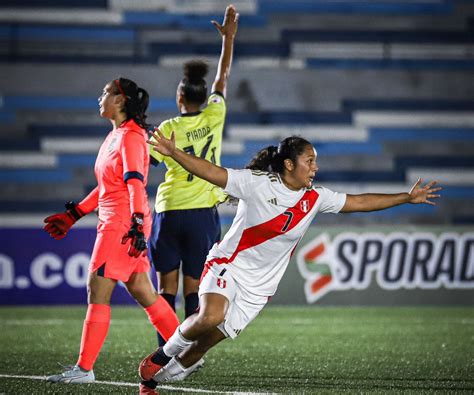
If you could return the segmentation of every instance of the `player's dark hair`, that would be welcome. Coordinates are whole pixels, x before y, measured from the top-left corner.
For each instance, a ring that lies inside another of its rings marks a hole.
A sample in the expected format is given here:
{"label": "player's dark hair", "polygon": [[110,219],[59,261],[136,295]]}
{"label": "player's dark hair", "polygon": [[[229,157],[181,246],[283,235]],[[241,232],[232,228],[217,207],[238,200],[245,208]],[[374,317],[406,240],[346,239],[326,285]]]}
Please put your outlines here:
{"label": "player's dark hair", "polygon": [[204,77],[207,75],[209,67],[204,61],[198,60],[193,60],[185,63],[183,67],[184,76],[181,82],[181,89],[186,101],[190,103],[196,103],[200,105],[206,101],[207,97],[207,85]]}
{"label": "player's dark hair", "polygon": [[289,159],[295,164],[298,156],[302,154],[307,146],[312,144],[307,140],[298,136],[291,136],[281,141],[278,146],[269,146],[259,151],[246,167],[247,169],[274,172],[282,174],[285,168],[284,165],[284,160]]}
{"label": "player's dark hair", "polygon": [[141,127],[145,129],[149,126],[146,121],[147,116],[145,113],[149,104],[149,96],[146,90],[138,86],[134,81],[124,78],[117,78],[113,83],[116,94],[121,94],[125,100],[124,110],[127,120],[132,119]]}

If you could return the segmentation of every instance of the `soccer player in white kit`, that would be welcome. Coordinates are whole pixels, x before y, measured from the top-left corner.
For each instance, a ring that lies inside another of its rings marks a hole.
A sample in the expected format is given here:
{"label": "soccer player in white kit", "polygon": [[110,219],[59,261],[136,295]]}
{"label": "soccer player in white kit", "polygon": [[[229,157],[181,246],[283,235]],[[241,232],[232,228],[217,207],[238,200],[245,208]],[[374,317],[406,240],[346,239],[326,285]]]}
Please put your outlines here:
{"label": "soccer player in white kit", "polygon": [[222,241],[215,244],[209,253],[199,288],[200,306],[199,312],[187,318],[178,328],[165,346],[152,353],[141,362],[139,372],[143,379],[158,382],[182,379],[194,371],[196,362],[213,346],[227,337],[234,338],[255,318],[275,292],[299,241],[303,236],[317,213],[359,212],[380,210],[406,203],[418,203],[435,204],[429,199],[438,198],[439,187],[434,187],[436,180],[422,186],[420,178],[409,192],[394,194],[367,194],[353,195],[335,192],[320,186],[312,186],[317,170],[317,152],[309,141],[297,136],[289,137],[280,142],[279,147],[271,146],[260,151],[245,170],[226,169],[176,149],[173,134],[169,140],[156,128],[154,150],[171,157],[189,172],[222,188],[230,195],[240,199],[236,215],[230,228]]}

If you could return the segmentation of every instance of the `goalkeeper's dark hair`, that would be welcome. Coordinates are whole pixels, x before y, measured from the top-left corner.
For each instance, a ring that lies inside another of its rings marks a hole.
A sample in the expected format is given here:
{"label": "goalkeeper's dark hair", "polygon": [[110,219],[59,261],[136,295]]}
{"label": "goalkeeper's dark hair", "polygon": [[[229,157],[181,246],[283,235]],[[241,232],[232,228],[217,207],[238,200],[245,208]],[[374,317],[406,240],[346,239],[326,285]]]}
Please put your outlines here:
{"label": "goalkeeper's dark hair", "polygon": [[126,120],[133,119],[141,128],[147,129],[149,125],[145,122],[147,117],[146,113],[149,103],[149,95],[147,91],[139,86],[132,80],[125,78],[118,78],[113,81],[113,85],[115,90],[115,93],[123,96],[125,100],[123,111],[126,115]]}
{"label": "goalkeeper's dark hair", "polygon": [[312,144],[307,140],[299,136],[291,136],[281,141],[278,146],[269,146],[259,151],[246,167],[247,169],[278,173],[282,174],[285,168],[284,163],[285,159],[289,159],[295,164],[298,156],[302,154],[308,145],[312,146]]}
{"label": "goalkeeper's dark hair", "polygon": [[207,98],[207,85],[204,78],[207,74],[209,69],[208,65],[204,61],[198,60],[193,60],[185,63],[183,69],[184,76],[180,84],[181,93],[182,93],[186,101],[190,103],[203,104]]}

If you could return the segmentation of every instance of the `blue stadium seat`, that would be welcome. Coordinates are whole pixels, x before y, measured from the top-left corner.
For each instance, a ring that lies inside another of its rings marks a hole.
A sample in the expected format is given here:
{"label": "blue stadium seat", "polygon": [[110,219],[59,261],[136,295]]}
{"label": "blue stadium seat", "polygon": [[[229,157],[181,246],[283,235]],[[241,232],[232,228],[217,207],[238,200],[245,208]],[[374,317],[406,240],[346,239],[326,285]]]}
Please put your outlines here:
{"label": "blue stadium seat", "polygon": [[409,99],[405,98],[393,99],[395,98],[389,99],[380,98],[378,99],[348,99],[342,101],[342,108],[347,111],[364,110],[395,110],[408,111],[412,110],[421,111],[435,111],[439,110],[448,111],[474,111],[474,100],[436,99]]}
{"label": "blue stadium seat", "polygon": [[304,42],[311,42],[315,41],[322,42],[355,42],[412,43],[470,43],[474,42],[474,38],[469,31],[435,30],[336,30],[313,29],[283,29],[280,37],[286,42],[291,42],[295,41]]}
{"label": "blue stadium seat", "polygon": [[24,7],[33,8],[101,8],[105,9],[108,5],[108,0],[70,0],[66,1],[60,0],[40,0],[42,1],[34,0],[2,0],[0,3],[0,7],[20,8]]}
{"label": "blue stadium seat", "polygon": [[31,183],[58,182],[66,182],[72,180],[73,175],[68,169],[60,168],[62,169],[46,170],[20,169],[0,170],[0,182],[7,183]]}
{"label": "blue stadium seat", "polygon": [[70,26],[27,25],[23,26],[18,26],[14,34],[16,39],[21,40],[25,39],[37,41],[45,41],[49,40],[56,41],[70,41],[74,42],[81,41],[98,41],[106,43],[109,41],[132,42],[135,40],[135,30],[130,28],[104,26],[99,28],[88,26]]}
{"label": "blue stadium seat", "polygon": [[53,125],[43,124],[37,125],[33,124],[29,126],[28,130],[30,135],[38,137],[45,136],[105,136],[108,130],[108,125],[104,123],[104,125]]}
{"label": "blue stadium seat", "polygon": [[[162,56],[169,55],[179,55],[183,54],[190,55],[201,55],[199,56],[209,55],[213,56],[220,51],[221,44],[217,43],[214,44],[206,43],[184,42],[186,43],[151,43],[148,45],[149,49],[149,53],[153,55],[158,59]],[[288,57],[289,53],[289,46],[283,43],[240,43],[236,42],[234,46],[234,52],[236,57],[243,56],[263,56]]]}
{"label": "blue stadium seat", "polygon": [[[96,97],[52,96],[39,96],[5,96],[3,99],[3,107],[4,111],[14,112],[21,109],[38,110],[98,110],[98,98]],[[157,98],[151,98],[149,106],[149,111],[174,111],[176,107],[176,103],[174,98],[165,98],[161,99]]]}
{"label": "blue stadium seat", "polygon": [[59,167],[64,168],[76,167],[93,168],[98,154],[91,155],[85,154],[64,154],[59,156]]}
{"label": "blue stadium seat", "polygon": [[[125,25],[129,25],[143,27],[143,26],[164,27],[169,27],[183,29],[209,29],[213,27],[209,24],[211,20],[219,20],[223,17],[219,14],[205,15],[176,14],[160,12],[152,12],[126,11],[123,16]],[[262,27],[267,24],[267,20],[266,16],[261,14],[257,15],[250,15],[248,14],[241,18],[239,25],[242,27]]]}
{"label": "blue stadium seat", "polygon": [[452,11],[452,2],[449,0],[441,0],[429,2],[416,0],[410,1],[365,0],[354,1],[352,0],[341,1],[321,0],[281,0],[277,1],[271,0],[258,0],[259,7],[259,11],[263,13],[326,13],[349,14],[400,14],[404,15],[411,14],[446,14]]}
{"label": "blue stadium seat", "polygon": [[414,140],[422,140],[427,142],[440,141],[474,141],[474,128],[449,128],[419,127],[369,127],[370,141],[374,142],[379,142],[399,140],[407,141]]}
{"label": "blue stadium seat", "polygon": [[462,70],[474,70],[474,60],[468,59],[317,59],[307,58],[306,63],[307,67],[317,69],[379,69],[396,70],[400,69],[405,70],[444,70],[446,71],[453,70],[457,71]]}

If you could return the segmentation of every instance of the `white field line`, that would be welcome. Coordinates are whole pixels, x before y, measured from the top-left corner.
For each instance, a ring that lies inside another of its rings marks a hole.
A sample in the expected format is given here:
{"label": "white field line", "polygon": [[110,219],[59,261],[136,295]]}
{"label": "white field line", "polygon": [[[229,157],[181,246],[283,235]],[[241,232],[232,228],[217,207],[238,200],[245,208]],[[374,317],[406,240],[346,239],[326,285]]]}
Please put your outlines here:
{"label": "white field line", "polygon": [[[27,327],[36,326],[59,326],[70,322],[70,320],[62,319],[48,319],[44,320],[32,319],[6,319],[2,321],[2,326],[29,326]],[[438,320],[440,324],[447,324],[474,325],[474,318],[464,318],[455,320],[447,319]],[[313,318],[301,318],[299,319],[293,319],[291,324],[298,325],[314,325],[315,321]],[[130,326],[130,320],[126,319],[111,319],[111,325],[116,326],[125,325]],[[392,320],[388,319],[379,319],[373,323],[378,325],[383,324],[392,325]],[[334,324],[344,324],[345,319],[334,318],[330,321]],[[420,324],[425,323],[425,320],[413,318],[409,323]],[[271,321],[271,325],[276,324],[280,321],[276,319]],[[137,325],[141,325],[139,322]]]}
{"label": "white field line", "polygon": [[[65,324],[72,321],[68,319],[23,319],[3,319],[0,326],[57,326]],[[130,321],[127,319],[111,319],[111,325],[117,326],[124,325],[130,325]],[[83,318],[81,318],[76,321],[82,321]],[[78,305],[79,308],[83,305]],[[137,325],[141,325],[139,322]]]}
{"label": "white field line", "polygon": [[[186,392],[197,393],[220,394],[244,395],[257,394],[267,394],[269,393],[246,392],[240,392],[218,391],[209,390],[194,388],[181,387],[177,387],[165,385],[158,385],[156,389],[161,389],[165,390]],[[0,378],[24,379],[45,381],[47,377],[43,376],[30,376],[16,375],[0,374]],[[96,380],[94,384],[99,384],[115,386],[134,387],[138,387],[138,383],[119,382],[107,381],[100,381]],[[66,384],[55,384],[59,386]],[[71,385],[77,385],[76,383]]]}

